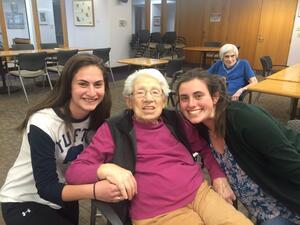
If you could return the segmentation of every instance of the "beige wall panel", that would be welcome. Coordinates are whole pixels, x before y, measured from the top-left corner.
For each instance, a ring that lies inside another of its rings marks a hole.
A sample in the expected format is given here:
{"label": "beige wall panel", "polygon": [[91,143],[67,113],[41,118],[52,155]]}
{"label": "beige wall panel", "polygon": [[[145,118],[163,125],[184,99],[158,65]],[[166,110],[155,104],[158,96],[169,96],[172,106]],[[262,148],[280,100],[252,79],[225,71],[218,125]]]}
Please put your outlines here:
{"label": "beige wall panel", "polygon": [[206,0],[205,3],[205,12],[204,17],[205,15],[204,26],[204,31],[203,42],[206,41],[220,41],[224,42],[227,32],[229,14],[230,6],[230,0]]}
{"label": "beige wall panel", "polygon": [[272,57],[274,64],[286,64],[287,62],[288,54],[294,21],[297,2],[297,0],[263,0],[260,23],[255,55],[254,68],[261,68],[259,58],[264,55],[269,55]]}
{"label": "beige wall panel", "polygon": [[256,46],[257,37],[259,28],[260,12],[261,12],[262,0],[242,0],[244,1],[236,0],[231,0],[230,14],[228,23],[227,36],[225,42],[234,44],[240,46],[239,57],[246,59],[253,65],[254,61],[254,57]]}
{"label": "beige wall panel", "polygon": [[[200,46],[202,43],[203,30],[204,10],[204,0],[177,0],[176,5],[176,13],[177,11],[176,19],[176,29],[177,35],[185,37],[187,42],[187,46]],[[185,52],[186,56],[186,61],[193,63],[200,63],[200,54],[198,53]]]}

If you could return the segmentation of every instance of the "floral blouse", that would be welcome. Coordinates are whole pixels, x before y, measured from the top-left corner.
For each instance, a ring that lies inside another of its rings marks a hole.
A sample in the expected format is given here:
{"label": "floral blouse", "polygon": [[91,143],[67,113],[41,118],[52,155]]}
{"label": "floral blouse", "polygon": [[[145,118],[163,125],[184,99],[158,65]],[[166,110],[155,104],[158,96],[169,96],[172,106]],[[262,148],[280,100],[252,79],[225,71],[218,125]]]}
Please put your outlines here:
{"label": "floral blouse", "polygon": [[212,153],[220,166],[225,172],[232,189],[238,199],[245,207],[248,211],[250,215],[255,217],[259,221],[261,222],[280,216],[287,219],[296,224],[300,224],[300,216],[292,212],[282,204],[270,195],[262,190],[239,166],[225,144],[224,154],[218,153],[211,144]]}

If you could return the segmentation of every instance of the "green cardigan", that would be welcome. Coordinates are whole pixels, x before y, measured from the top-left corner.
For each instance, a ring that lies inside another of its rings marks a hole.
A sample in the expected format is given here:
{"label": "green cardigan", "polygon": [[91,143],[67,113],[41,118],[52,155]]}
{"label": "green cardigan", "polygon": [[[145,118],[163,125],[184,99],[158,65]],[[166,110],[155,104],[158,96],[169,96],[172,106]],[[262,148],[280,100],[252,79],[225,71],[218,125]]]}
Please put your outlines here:
{"label": "green cardigan", "polygon": [[[300,134],[288,128],[275,119],[262,109],[254,105],[247,104],[240,102],[232,102],[227,106],[226,113],[226,128],[225,141],[230,151],[241,168],[265,191],[270,194],[294,212],[300,214]],[[198,127],[201,134],[208,140],[207,128],[200,124]]]}

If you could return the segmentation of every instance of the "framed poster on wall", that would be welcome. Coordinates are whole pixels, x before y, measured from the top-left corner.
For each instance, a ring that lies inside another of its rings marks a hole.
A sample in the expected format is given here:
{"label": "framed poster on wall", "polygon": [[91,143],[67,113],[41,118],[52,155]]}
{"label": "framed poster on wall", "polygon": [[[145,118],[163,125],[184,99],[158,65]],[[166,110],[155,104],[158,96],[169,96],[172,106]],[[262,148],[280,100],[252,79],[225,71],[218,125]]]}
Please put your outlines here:
{"label": "framed poster on wall", "polygon": [[94,26],[94,19],[93,4],[93,0],[73,0],[73,9],[74,25],[77,26]]}

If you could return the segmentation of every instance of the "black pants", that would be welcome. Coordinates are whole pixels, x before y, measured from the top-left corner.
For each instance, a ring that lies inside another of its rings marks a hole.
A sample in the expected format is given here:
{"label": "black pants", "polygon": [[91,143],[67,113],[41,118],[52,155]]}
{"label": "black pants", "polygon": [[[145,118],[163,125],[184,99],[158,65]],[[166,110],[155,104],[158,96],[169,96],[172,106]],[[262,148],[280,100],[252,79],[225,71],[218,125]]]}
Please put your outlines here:
{"label": "black pants", "polygon": [[78,200],[73,202],[65,202],[63,208],[59,209],[60,210],[53,209],[48,206],[33,202],[15,203],[2,203],[1,205],[3,217],[5,221],[6,225],[67,225],[78,225],[79,211]]}

